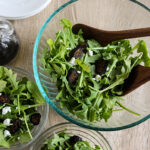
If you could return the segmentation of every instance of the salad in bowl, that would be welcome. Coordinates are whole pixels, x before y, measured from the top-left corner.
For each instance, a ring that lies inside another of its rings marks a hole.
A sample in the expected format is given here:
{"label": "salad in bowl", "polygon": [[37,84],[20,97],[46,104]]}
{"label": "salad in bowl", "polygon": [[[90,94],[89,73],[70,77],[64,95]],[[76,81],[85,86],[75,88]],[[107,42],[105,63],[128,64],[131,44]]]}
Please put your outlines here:
{"label": "salad in bowl", "polygon": [[5,148],[18,149],[19,147],[24,148],[36,139],[42,130],[46,122],[48,110],[48,106],[47,106],[36,85],[32,80],[33,80],[32,75],[31,75],[27,72],[21,69],[13,67],[6,67],[0,66],[0,149]]}
{"label": "salad in bowl", "polygon": [[[112,115],[113,111],[119,111],[123,109],[135,115],[140,116],[140,114],[129,109],[122,105],[121,100],[122,102],[123,86],[124,82],[129,76],[131,72],[134,67],[141,63],[145,63],[145,66],[150,66],[150,58],[148,55],[148,50],[145,42],[141,40],[133,47],[131,45],[129,40],[123,40],[115,41],[111,43],[104,47],[99,44],[98,42],[93,39],[85,40],[82,35],[82,30],[79,31],[77,35],[72,32],[72,27],[71,22],[67,19],[62,19],[61,22],[63,26],[63,30],[56,33],[56,40],[49,39],[47,40],[48,46],[44,51],[41,60],[44,66],[45,70],[50,74],[58,89],[58,93],[55,100],[59,100],[61,107],[65,107],[71,113],[79,118],[83,120],[87,120],[90,122],[99,121],[103,119],[107,122]],[[133,51],[137,51],[137,56],[133,56]]]}

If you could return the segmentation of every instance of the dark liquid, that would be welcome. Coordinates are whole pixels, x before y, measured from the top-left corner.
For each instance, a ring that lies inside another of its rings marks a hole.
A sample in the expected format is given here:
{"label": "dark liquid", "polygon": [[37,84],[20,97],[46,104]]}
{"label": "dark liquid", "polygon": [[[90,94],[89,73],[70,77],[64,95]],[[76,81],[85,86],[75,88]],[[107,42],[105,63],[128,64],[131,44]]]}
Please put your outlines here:
{"label": "dark liquid", "polygon": [[13,35],[7,36],[5,35],[4,37],[3,34],[0,38],[0,65],[5,65],[9,63],[13,58],[14,60],[14,58],[17,54],[19,47],[19,41],[15,33]]}

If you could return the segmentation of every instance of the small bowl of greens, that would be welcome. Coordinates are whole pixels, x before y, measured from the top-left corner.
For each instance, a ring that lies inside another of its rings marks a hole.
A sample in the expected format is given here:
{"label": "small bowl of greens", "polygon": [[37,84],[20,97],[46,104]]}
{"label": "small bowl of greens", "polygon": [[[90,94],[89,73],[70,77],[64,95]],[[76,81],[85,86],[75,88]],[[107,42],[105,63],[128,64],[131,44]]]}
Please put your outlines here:
{"label": "small bowl of greens", "polygon": [[0,149],[10,148],[14,150],[22,149],[28,146],[38,137],[42,130],[45,125],[48,116],[49,108],[47,104],[45,104],[44,100],[37,87],[34,81],[32,74],[22,69],[14,67],[6,67],[0,66]]}
{"label": "small bowl of greens", "polygon": [[[120,1],[117,3],[119,7],[111,7],[115,4],[108,0],[104,1],[94,0],[94,2],[90,0],[72,0],[61,7],[50,16],[41,29],[36,41],[35,44],[33,56],[33,66],[34,74],[37,85],[43,96],[53,109],[66,119],[76,124],[90,129],[99,130],[111,131],[124,129],[132,127],[150,118],[150,102],[149,98],[150,88],[150,82],[149,82],[127,95],[123,97],[123,86],[125,81],[129,76],[132,70],[139,64],[150,67],[149,47],[150,48],[149,42],[150,38],[149,37],[129,40],[125,39],[119,41],[115,41],[105,46],[100,45],[95,39],[84,39],[82,29],[76,35],[72,31],[72,26],[78,23],[85,24],[99,29],[110,30],[122,30],[134,28],[140,28],[150,25],[141,19],[141,16],[145,17],[148,16],[150,17],[150,13],[138,6],[135,8],[135,4],[130,1],[126,2]],[[104,13],[103,6],[105,5],[112,13]],[[120,17],[120,10],[122,10],[125,17]],[[139,14],[136,12],[140,9],[142,13]],[[125,11],[127,7],[129,11]]]}
{"label": "small bowl of greens", "polygon": [[70,123],[60,123],[62,124],[58,124],[49,128],[41,134],[31,147],[30,150],[60,150],[64,149],[71,150],[94,150],[112,150],[112,149],[108,142],[103,135],[99,132],[94,131],[85,129],[77,126]]}

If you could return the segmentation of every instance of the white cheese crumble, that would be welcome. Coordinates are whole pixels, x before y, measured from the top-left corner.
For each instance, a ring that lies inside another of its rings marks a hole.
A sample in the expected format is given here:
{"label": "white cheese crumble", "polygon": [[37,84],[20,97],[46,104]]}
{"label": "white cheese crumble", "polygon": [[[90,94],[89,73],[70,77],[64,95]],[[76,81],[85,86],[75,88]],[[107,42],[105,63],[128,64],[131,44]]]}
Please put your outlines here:
{"label": "white cheese crumble", "polygon": [[8,118],[4,120],[3,123],[4,125],[9,126],[11,121],[12,120]]}
{"label": "white cheese crumble", "polygon": [[101,75],[96,75],[95,79],[97,80],[95,81],[99,81],[101,77],[99,76]]}
{"label": "white cheese crumble", "polygon": [[89,56],[93,56],[93,51],[91,50],[88,51]]}
{"label": "white cheese crumble", "polygon": [[77,71],[78,74],[81,74],[81,71]]}
{"label": "white cheese crumble", "polygon": [[71,50],[71,48],[66,48],[67,50]]}
{"label": "white cheese crumble", "polygon": [[4,115],[8,113],[9,112],[11,112],[11,107],[7,107],[9,106],[5,107],[2,109],[2,114]]}
{"label": "white cheese crumble", "polygon": [[20,118],[20,120],[24,120],[24,118]]}
{"label": "white cheese crumble", "polygon": [[7,130],[5,130],[4,133],[4,137],[11,136],[10,132]]}
{"label": "white cheese crumble", "polygon": [[107,72],[109,69],[109,65],[106,69]]}
{"label": "white cheese crumble", "polygon": [[91,79],[95,81],[97,79],[93,78]]}
{"label": "white cheese crumble", "polygon": [[77,65],[76,60],[75,62],[75,57],[72,57],[70,61],[71,64],[73,65]]}

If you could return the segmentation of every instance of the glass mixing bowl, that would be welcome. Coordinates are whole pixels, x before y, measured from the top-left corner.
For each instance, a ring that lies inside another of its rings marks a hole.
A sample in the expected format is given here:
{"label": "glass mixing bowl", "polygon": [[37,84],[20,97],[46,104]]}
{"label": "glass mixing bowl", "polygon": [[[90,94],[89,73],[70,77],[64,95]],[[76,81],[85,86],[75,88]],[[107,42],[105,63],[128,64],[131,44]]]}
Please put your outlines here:
{"label": "glass mixing bowl", "polygon": [[[36,140],[41,133],[43,129],[44,128],[48,118],[49,109],[49,105],[46,103],[45,105],[38,107],[37,108],[38,111],[41,115],[41,119],[40,124],[34,127],[31,131],[31,133],[33,137],[33,139],[26,143],[22,144],[17,144],[13,146],[10,147],[11,150],[21,150],[28,147],[31,144]],[[29,80],[34,81],[34,78],[32,74],[27,71],[24,70],[20,68],[11,66],[6,66],[7,68],[12,69],[14,73],[18,73],[17,74],[18,79],[23,77],[27,77]],[[0,150],[6,150],[8,149],[2,148],[0,146]]]}
{"label": "glass mixing bowl", "polygon": [[[120,30],[137,28],[150,27],[149,17],[150,19],[150,12],[146,9],[146,1],[143,1],[143,5],[140,3],[135,3],[135,1],[123,0],[119,0],[115,4],[113,0],[73,0],[66,3],[55,11],[46,21],[40,31],[37,37],[34,48],[33,59],[33,66],[35,79],[38,86],[42,94],[46,101],[50,104],[53,109],[66,119],[78,125],[91,129],[105,131],[111,131],[124,129],[132,127],[141,123],[146,120],[150,118],[150,99],[149,95],[150,91],[150,81],[130,94],[124,97],[125,101],[123,103],[126,107],[142,115],[138,116],[131,114],[126,111],[119,111],[114,112],[111,118],[106,122],[102,120],[102,121],[91,123],[80,119],[67,112],[65,108],[61,108],[58,102],[55,101],[55,97],[57,94],[57,88],[54,82],[51,81],[51,78],[47,72],[45,72],[40,60],[43,50],[46,46],[46,40],[50,38],[55,39],[55,34],[60,28],[60,19],[65,18],[70,19],[73,25],[77,23],[82,23],[98,28],[106,30]],[[146,41],[149,49],[150,47],[150,42],[149,44],[150,37],[143,38],[139,38]],[[138,39],[132,39],[130,43],[135,44]]]}
{"label": "glass mixing bowl", "polygon": [[38,139],[34,142],[30,149],[31,150],[40,150],[42,146],[42,145],[45,141],[45,140],[49,138],[53,138],[54,133],[58,134],[63,131],[65,130],[63,129],[67,129],[67,131],[66,132],[70,134],[76,135],[80,137],[84,140],[89,142],[92,147],[96,146],[94,145],[99,145],[101,148],[101,150],[112,150],[112,149],[109,144],[108,142],[102,134],[98,132],[81,128],[73,124],[69,123],[60,123],[62,124],[58,124],[49,128],[40,135]]}

